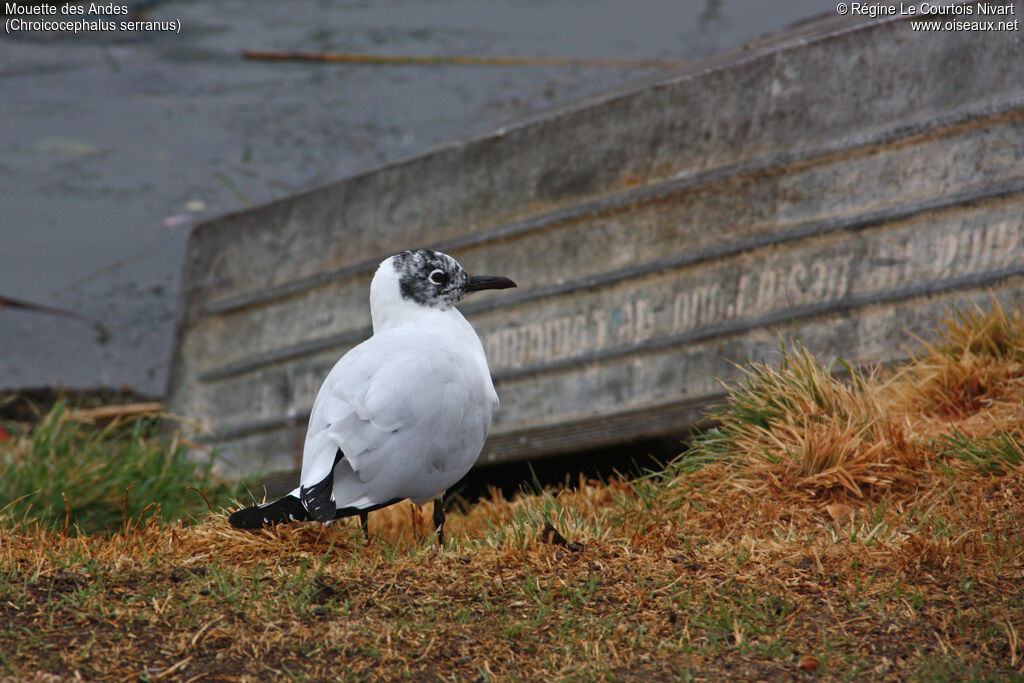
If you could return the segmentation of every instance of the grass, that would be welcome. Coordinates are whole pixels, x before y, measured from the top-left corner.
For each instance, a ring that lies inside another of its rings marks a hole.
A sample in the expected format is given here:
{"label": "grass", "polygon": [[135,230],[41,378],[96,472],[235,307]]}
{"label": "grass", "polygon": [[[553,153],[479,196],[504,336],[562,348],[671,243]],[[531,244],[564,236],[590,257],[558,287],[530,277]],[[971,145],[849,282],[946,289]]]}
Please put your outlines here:
{"label": "grass", "polygon": [[63,533],[63,524],[0,524],[0,679],[226,680],[470,679],[476,680],[1022,680],[1024,671],[1024,469],[1021,465],[1024,327],[1019,316],[996,309],[952,313],[944,337],[893,373],[831,372],[797,344],[786,344],[779,366],[751,365],[718,417],[720,425],[664,470],[633,481],[582,481],[570,489],[541,491],[507,500],[498,495],[449,516],[449,544],[435,555],[427,510],[404,503],[370,515],[372,542],[364,542],[356,524],[283,526],[250,534],[229,528],[220,512],[189,525],[156,515],[136,516],[104,536]]}
{"label": "grass", "polygon": [[[0,467],[5,475],[0,480],[0,510],[6,519],[79,533],[111,532],[148,514],[176,520],[208,510],[204,496],[210,496],[224,504],[241,491],[240,487],[216,481],[209,470],[213,459],[200,463],[188,457],[185,443],[177,436],[161,435],[161,420],[151,417],[125,421],[115,419],[99,426],[91,419],[80,419],[63,402],[59,402],[24,434],[8,435],[0,450]],[[196,489],[192,492],[182,486],[186,481]]]}

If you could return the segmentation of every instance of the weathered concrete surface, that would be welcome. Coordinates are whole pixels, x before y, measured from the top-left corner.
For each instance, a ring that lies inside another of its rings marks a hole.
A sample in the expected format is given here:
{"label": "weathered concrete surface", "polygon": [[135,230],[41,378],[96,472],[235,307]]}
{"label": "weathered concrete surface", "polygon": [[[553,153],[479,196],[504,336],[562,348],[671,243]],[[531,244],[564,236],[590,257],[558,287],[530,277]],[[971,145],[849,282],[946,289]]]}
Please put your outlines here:
{"label": "weathered concrete surface", "polygon": [[527,458],[686,430],[735,370],[731,362],[770,356],[780,330],[796,329],[809,348],[856,363],[882,362],[903,354],[911,334],[922,334],[949,301],[1014,296],[1024,278],[1024,55],[1019,33],[914,32],[906,20],[863,24],[835,19],[801,29],[753,49],[725,55],[664,78],[270,205],[203,224],[193,232],[184,279],[185,291],[170,389],[171,410],[200,419],[216,431],[226,457],[251,471],[296,467],[300,457],[304,422],[319,382],[341,354],[368,334],[367,284],[377,261],[396,250],[427,244],[450,252],[472,271],[509,275],[521,285],[516,291],[477,295],[462,307],[483,337],[502,402],[483,461]]}

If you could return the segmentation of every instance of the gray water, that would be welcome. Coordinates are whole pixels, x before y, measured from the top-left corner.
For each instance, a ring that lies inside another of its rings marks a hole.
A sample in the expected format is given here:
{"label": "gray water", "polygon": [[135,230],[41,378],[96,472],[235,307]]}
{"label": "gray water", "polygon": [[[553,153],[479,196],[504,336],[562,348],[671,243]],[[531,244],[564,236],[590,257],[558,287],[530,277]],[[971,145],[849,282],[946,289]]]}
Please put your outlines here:
{"label": "gray water", "polygon": [[241,50],[334,51],[405,55],[549,56],[553,57],[690,60],[728,49],[807,17],[831,11],[834,5],[820,0],[735,0],[616,2],[550,0],[485,2],[472,0],[289,3],[241,0],[217,2],[163,2],[142,5],[142,19],[180,21],[181,33],[113,31],[101,33],[20,32],[0,38],[0,295],[73,310],[101,322],[110,333],[106,341],[80,321],[0,307],[0,389],[42,385],[129,387],[144,394],[164,393],[185,246],[190,227],[203,219],[277,198],[421,152],[444,142],[499,127],[509,121],[656,73],[653,69],[592,67],[369,66],[242,60]]}

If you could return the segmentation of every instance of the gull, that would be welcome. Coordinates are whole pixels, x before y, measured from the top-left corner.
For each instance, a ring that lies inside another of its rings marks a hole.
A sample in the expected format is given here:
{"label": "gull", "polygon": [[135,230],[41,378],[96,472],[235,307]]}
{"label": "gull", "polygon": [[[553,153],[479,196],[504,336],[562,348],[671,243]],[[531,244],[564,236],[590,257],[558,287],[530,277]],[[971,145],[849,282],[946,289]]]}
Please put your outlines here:
{"label": "gull", "polygon": [[299,486],[281,499],[236,511],[229,516],[230,525],[248,530],[290,521],[328,522],[358,514],[365,535],[369,512],[409,499],[418,504],[434,500],[433,520],[439,548],[444,544],[443,494],[467,473],[480,455],[498,401],[480,338],[454,305],[473,291],[516,287],[508,277],[469,275],[453,257],[437,251],[418,249],[398,253],[382,261],[369,285],[373,335],[342,356],[324,380],[313,405],[305,438]]}

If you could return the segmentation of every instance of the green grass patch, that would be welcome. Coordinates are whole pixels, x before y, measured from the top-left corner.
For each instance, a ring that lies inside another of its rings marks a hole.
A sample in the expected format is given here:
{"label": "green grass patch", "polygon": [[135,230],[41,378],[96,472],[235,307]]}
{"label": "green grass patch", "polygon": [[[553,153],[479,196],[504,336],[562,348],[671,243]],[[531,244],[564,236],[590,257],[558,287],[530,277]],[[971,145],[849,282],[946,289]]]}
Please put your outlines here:
{"label": "green grass patch", "polygon": [[108,533],[142,521],[144,517],[157,515],[167,521],[192,518],[208,509],[203,494],[213,505],[225,506],[244,489],[240,484],[228,484],[212,475],[213,456],[197,460],[179,437],[162,432],[159,418],[141,418],[125,422],[115,421],[103,426],[75,419],[64,403],[59,403],[22,436],[11,437],[0,446],[0,525],[38,524],[47,528],[77,533]]}
{"label": "green grass patch", "polygon": [[955,427],[951,434],[941,435],[937,440],[937,448],[940,453],[960,460],[983,472],[998,474],[1019,467],[1024,461],[1024,444],[1011,432],[999,430],[988,436],[970,436]]}

